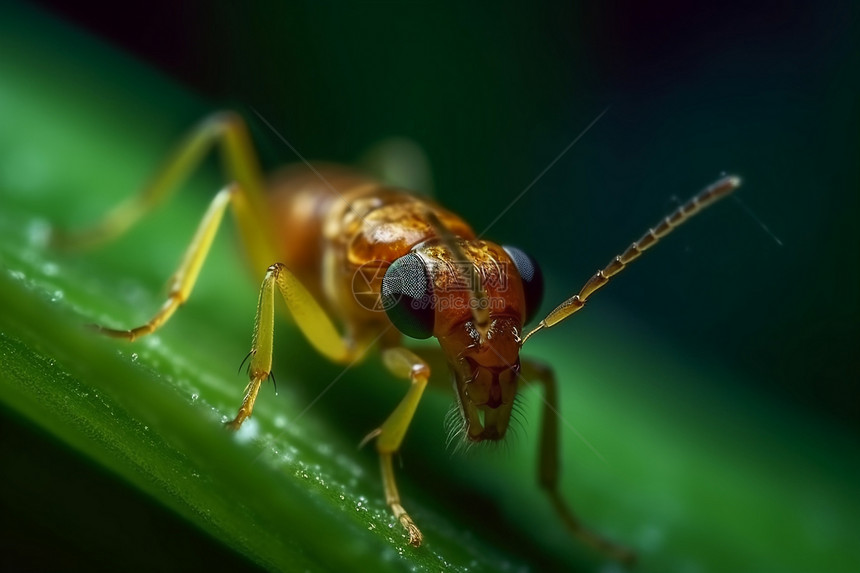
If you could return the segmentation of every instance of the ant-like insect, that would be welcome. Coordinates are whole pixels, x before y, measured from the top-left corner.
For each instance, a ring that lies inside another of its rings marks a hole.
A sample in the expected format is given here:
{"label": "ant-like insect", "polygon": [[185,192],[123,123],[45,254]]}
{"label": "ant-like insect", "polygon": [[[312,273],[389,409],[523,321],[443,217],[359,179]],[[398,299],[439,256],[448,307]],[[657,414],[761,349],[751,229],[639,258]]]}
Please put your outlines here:
{"label": "ant-like insect", "polygon": [[[386,185],[354,170],[334,165],[288,167],[264,181],[243,120],[231,112],[211,116],[190,133],[142,191],[107,214],[100,223],[78,234],[55,233],[54,243],[78,248],[116,238],[179,187],[212,146],[220,143],[231,182],[213,198],[170,284],[166,302],[147,323],[127,331],[98,327],[106,335],[132,340],[158,330],[189,297],[226,209],[231,208],[253,270],[266,269],[259,295],[248,368],[250,381],[236,417],[226,425],[235,430],[251,415],[262,382],[271,377],[275,292],[279,291],[301,332],[324,357],[345,365],[359,360],[372,345],[379,343],[383,364],[392,374],[410,382],[406,395],[384,422],[364,440],[374,439],[379,456],[386,501],[416,547],[422,543],[423,535],[401,503],[391,459],[399,449],[430,377],[429,363],[402,345],[402,335],[414,338],[436,337],[451,373],[462,423],[459,431],[467,442],[502,439],[506,434],[516,394],[525,384],[538,383],[544,387],[544,406],[540,440],[539,481],[566,527],[579,539],[620,561],[631,561],[634,553],[585,528],[559,493],[558,388],[552,369],[519,355],[524,343],[539,331],[558,324],[582,308],[594,292],[688,218],[734,191],[741,182],[736,176],[723,177],[682,205],[592,276],[578,292],[560,304],[528,332],[523,327],[534,318],[543,296],[543,279],[536,261],[519,249],[479,239],[464,220],[429,199]],[[341,333],[332,317],[343,323]]]}

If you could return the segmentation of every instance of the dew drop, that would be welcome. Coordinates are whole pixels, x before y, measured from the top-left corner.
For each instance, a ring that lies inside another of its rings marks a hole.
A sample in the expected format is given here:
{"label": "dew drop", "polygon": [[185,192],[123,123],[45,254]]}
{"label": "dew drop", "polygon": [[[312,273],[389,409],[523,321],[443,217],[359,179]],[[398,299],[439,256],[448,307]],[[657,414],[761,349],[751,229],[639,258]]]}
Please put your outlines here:
{"label": "dew drop", "polygon": [[254,418],[250,418],[244,422],[239,430],[234,433],[234,439],[240,443],[249,443],[255,440],[259,435],[260,429],[259,422]]}
{"label": "dew drop", "polygon": [[29,224],[26,232],[28,240],[31,246],[42,247],[48,244],[51,232],[51,226],[46,220],[40,219],[36,219]]}

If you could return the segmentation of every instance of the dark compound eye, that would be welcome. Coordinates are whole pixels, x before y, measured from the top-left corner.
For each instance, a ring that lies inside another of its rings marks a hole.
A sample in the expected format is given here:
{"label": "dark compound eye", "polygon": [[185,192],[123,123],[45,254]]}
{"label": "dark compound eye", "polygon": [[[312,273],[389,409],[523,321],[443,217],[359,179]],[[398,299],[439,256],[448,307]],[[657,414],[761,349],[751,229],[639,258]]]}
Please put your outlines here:
{"label": "dark compound eye", "polygon": [[432,283],[429,279],[423,260],[416,254],[410,253],[394,261],[384,275],[381,288],[381,302],[389,319],[402,333],[413,338],[424,339],[432,336],[435,320],[435,312],[432,302]]}
{"label": "dark compound eye", "polygon": [[544,291],[543,277],[540,268],[535,260],[520,249],[510,246],[503,246],[503,248],[513,261],[521,277],[525,296],[526,314],[524,322],[526,324],[533,320],[542,302]]}

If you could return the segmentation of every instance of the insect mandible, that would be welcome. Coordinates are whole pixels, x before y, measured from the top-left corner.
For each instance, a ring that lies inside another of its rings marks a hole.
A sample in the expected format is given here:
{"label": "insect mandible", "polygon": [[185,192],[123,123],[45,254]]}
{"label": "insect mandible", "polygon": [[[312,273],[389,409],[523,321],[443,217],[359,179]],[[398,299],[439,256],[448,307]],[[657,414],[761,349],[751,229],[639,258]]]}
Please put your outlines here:
{"label": "insect mandible", "polygon": [[[423,535],[401,502],[391,460],[400,447],[432,372],[427,362],[403,345],[403,337],[436,338],[453,382],[461,423],[458,431],[467,442],[497,441],[505,437],[517,391],[528,384],[540,384],[544,391],[538,470],[539,482],[563,523],[575,537],[615,559],[631,562],[634,553],[586,528],[562,498],[559,487],[558,389],[552,369],[519,355],[523,344],[538,331],[552,327],[579,311],[594,292],[688,218],[734,191],[741,182],[736,176],[723,177],[690,199],[594,274],[577,293],[565,300],[529,330],[523,330],[539,309],[544,288],[538,263],[520,249],[480,239],[463,219],[427,198],[386,185],[351,168],[333,165],[289,167],[264,180],[243,119],[230,111],[209,116],[188,134],[146,187],[87,229],[74,233],[54,232],[55,244],[82,248],[116,238],[176,190],[212,147],[220,144],[230,181],[212,200],[170,282],[166,301],[146,324],[127,330],[98,327],[105,335],[132,340],[158,330],[189,297],[226,209],[232,210],[246,254],[262,278],[249,356],[249,380],[243,401],[229,427],[236,430],[252,413],[261,384],[271,376],[276,291],[280,293],[299,329],[316,350],[333,362],[348,364],[362,358],[370,347],[379,345],[383,364],[395,376],[409,382],[405,395],[390,415],[367,439],[373,439],[379,456],[385,501],[407,532],[410,545],[421,546]],[[366,292],[355,292],[357,276]]]}

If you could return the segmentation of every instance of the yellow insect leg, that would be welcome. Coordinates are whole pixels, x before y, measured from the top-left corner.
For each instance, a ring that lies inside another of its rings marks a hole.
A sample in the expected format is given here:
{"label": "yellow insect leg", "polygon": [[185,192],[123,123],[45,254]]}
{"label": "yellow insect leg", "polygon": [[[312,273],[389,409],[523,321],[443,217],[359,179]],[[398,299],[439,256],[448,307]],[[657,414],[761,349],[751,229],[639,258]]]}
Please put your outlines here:
{"label": "yellow insect leg", "polygon": [[274,337],[274,294],[277,287],[298,327],[314,348],[331,361],[342,363],[351,362],[364,353],[368,346],[368,341],[341,336],[333,322],[319,303],[284,264],[276,263],[269,266],[261,286],[258,302],[250,354],[249,373],[250,382],[246,388],[245,397],[236,417],[227,424],[233,429],[238,429],[251,414],[261,383],[269,377],[271,372]]}
{"label": "yellow insect leg", "polygon": [[157,331],[189,297],[217,232],[227,206],[243,198],[245,193],[236,185],[230,185],[219,192],[212,201],[202,218],[192,239],[185,251],[182,261],[171,278],[168,287],[167,299],[155,315],[143,325],[126,330],[122,330],[97,326],[99,331],[109,336],[131,340]]}
{"label": "yellow insect leg", "polygon": [[60,248],[77,249],[90,247],[118,238],[144,216],[173,194],[200,163],[211,148],[218,143],[221,149],[228,181],[238,184],[243,193],[234,197],[234,210],[244,244],[255,268],[264,269],[276,258],[270,234],[271,227],[263,195],[263,180],[256,156],[244,122],[240,116],[231,112],[219,112],[208,117],[194,128],[168,157],[149,182],[136,194],[117,206],[90,228],[74,232],[55,230],[51,243]]}
{"label": "yellow insect leg", "polygon": [[410,545],[421,546],[423,536],[411,517],[402,506],[395,479],[392,461],[393,454],[398,451],[428,382],[430,375],[430,368],[424,360],[405,348],[390,348],[384,350],[382,356],[385,366],[396,376],[409,379],[411,384],[405,396],[379,429],[373,432],[369,437],[376,437],[376,448],[380,456],[381,472],[386,501],[398,520],[408,532]]}
{"label": "yellow insect leg", "polygon": [[170,280],[167,299],[157,313],[146,324],[127,330],[114,329],[98,326],[99,331],[110,336],[132,340],[155,331],[169,319],[178,307],[187,300],[194,286],[212,243],[225,211],[231,200],[241,195],[241,190],[235,185],[231,185],[218,193],[212,201],[198,226],[197,230],[184,255],[182,261]]}

